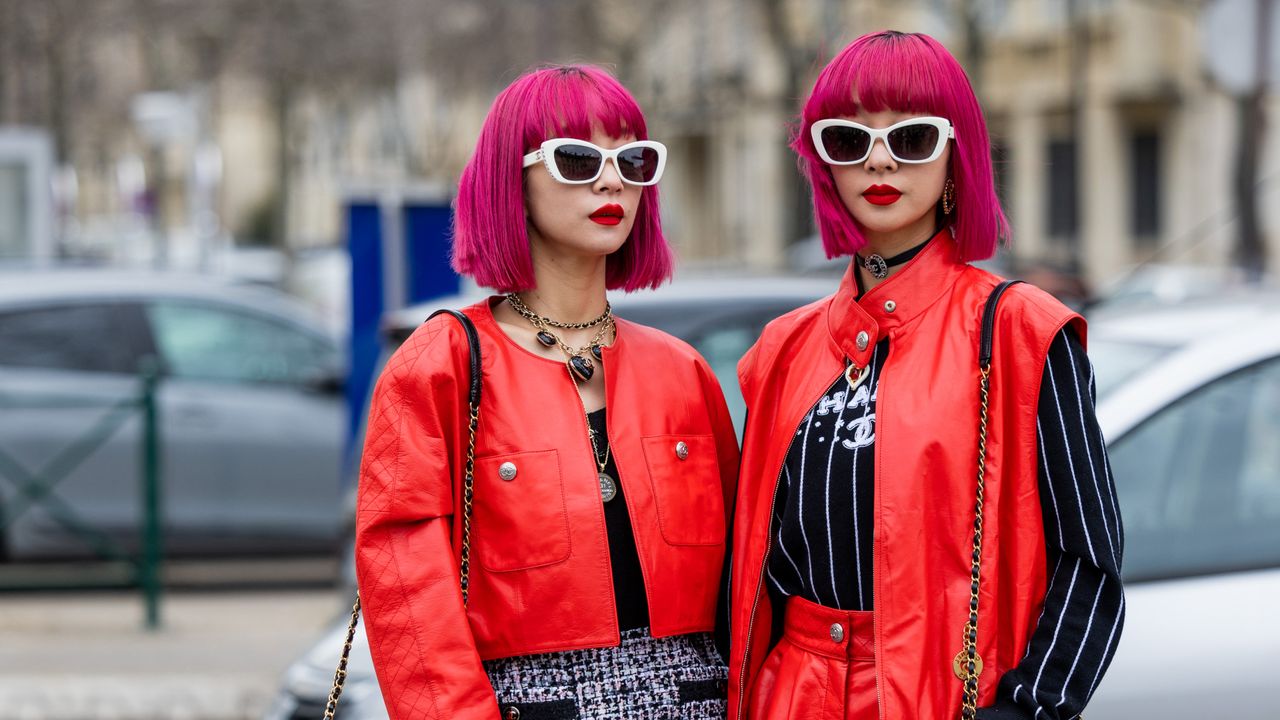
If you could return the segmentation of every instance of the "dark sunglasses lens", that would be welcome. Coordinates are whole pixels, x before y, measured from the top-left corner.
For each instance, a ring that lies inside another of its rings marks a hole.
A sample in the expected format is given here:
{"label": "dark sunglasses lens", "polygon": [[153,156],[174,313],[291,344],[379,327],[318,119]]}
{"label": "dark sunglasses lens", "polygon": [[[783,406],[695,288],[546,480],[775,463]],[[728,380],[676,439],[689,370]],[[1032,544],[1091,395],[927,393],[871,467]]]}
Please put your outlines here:
{"label": "dark sunglasses lens", "polygon": [[597,150],[584,145],[568,144],[556,148],[553,155],[555,164],[561,175],[568,181],[585,181],[594,178],[601,167],[602,157]]}
{"label": "dark sunglasses lens", "polygon": [[860,129],[843,126],[834,126],[823,129],[821,136],[823,146],[831,159],[837,162],[851,162],[860,160],[868,153],[870,134]]}
{"label": "dark sunglasses lens", "polygon": [[659,153],[656,149],[648,147],[636,147],[627,149],[619,154],[617,159],[622,177],[626,180],[635,183],[651,182],[657,174],[659,163]]}
{"label": "dark sunglasses lens", "polygon": [[888,134],[889,145],[894,155],[903,160],[925,160],[933,154],[938,145],[941,135],[939,129],[935,126],[923,123],[918,123],[904,126],[893,130]]}

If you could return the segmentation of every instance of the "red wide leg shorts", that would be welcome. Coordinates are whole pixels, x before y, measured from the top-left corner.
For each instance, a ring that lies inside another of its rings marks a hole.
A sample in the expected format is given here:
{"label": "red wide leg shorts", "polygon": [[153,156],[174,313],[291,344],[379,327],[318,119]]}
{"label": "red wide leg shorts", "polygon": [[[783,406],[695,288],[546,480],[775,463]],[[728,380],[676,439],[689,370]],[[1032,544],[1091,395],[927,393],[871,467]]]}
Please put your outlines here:
{"label": "red wide leg shorts", "polygon": [[783,636],[769,654],[750,691],[749,720],[878,720],[878,698],[876,687],[872,611],[845,611],[829,608],[794,596],[787,601]]}

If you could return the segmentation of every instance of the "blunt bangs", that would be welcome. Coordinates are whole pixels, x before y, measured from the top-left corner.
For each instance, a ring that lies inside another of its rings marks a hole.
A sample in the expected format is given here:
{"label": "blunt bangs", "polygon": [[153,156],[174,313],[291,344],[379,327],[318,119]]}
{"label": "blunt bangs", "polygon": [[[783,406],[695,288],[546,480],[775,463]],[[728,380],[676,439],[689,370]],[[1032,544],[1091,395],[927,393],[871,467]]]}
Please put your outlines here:
{"label": "blunt bangs", "polygon": [[523,89],[527,106],[521,135],[526,151],[535,149],[545,140],[557,137],[569,137],[589,141],[597,127],[614,139],[633,133],[638,140],[648,139],[644,118],[636,101],[615,79],[602,70],[588,66],[568,66],[533,73]]}
{"label": "blunt bangs", "polygon": [[962,67],[942,45],[926,34],[885,31],[860,37],[842,51],[822,70],[804,107],[798,129],[790,144],[799,157],[800,170],[810,181],[816,218],[828,258],[854,254],[866,246],[866,238],[839,196],[829,167],[819,157],[810,135],[811,124],[821,119],[884,111],[934,115],[950,119],[957,135],[951,146],[951,176],[956,188],[957,208],[951,221],[962,261],[986,259],[994,253],[997,243],[1008,239],[1008,223],[995,192],[990,144],[983,114]]}
{"label": "blunt bangs", "polygon": [[[615,139],[633,134],[638,139],[648,139],[644,116],[632,95],[605,70],[588,64],[543,67],[525,73],[498,95],[485,121],[474,154],[461,175],[455,213],[452,263],[457,272],[472,276],[478,284],[507,293],[532,289],[536,284],[529,250],[524,203],[522,157],[548,139],[565,136],[589,141],[597,128]],[[657,186],[642,187],[639,208],[630,234],[621,248],[606,258],[606,284],[609,289],[635,290],[656,287],[670,278],[674,264],[673,254],[661,232]]]}

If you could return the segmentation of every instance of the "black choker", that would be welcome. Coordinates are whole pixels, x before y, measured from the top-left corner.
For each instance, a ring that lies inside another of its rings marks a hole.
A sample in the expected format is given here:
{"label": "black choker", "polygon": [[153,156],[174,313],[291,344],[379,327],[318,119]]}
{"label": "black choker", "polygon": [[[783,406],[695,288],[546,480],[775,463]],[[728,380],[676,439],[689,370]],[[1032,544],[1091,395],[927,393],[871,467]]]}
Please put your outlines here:
{"label": "black choker", "polygon": [[878,254],[873,254],[865,258],[860,255],[855,254],[856,261],[877,279],[883,279],[887,277],[889,268],[908,262],[928,245],[929,239],[912,248],[889,258],[885,258]]}

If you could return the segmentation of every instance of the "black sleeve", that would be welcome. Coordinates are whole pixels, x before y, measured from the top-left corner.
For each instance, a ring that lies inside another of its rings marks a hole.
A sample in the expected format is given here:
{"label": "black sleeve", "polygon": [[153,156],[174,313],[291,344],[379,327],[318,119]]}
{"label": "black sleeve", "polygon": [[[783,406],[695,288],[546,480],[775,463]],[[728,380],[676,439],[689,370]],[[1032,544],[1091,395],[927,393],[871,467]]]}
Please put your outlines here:
{"label": "black sleeve", "polygon": [[1039,483],[1050,578],[1044,606],[1024,659],[1000,679],[994,706],[978,710],[978,720],[1059,720],[1079,717],[1111,660],[1123,626],[1125,605],[1120,573],[1124,539],[1112,475],[1094,409],[1096,395],[1092,367],[1074,331],[1067,328],[1055,338],[1047,358],[1039,400],[1037,427],[1040,458]]}
{"label": "black sleeve", "polygon": [[731,586],[733,537],[733,522],[732,519],[727,528],[727,540],[719,586],[715,619],[714,634],[715,645],[723,661],[727,665],[730,661]]}

